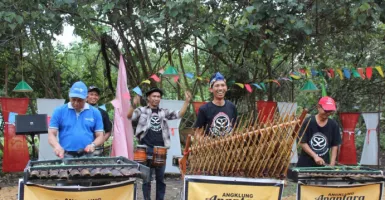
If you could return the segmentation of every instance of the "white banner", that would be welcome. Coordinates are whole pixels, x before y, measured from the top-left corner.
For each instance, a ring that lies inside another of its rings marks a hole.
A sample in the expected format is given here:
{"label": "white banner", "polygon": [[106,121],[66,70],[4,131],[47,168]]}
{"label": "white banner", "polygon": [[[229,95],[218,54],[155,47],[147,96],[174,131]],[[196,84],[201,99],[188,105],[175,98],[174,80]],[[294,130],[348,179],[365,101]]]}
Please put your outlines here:
{"label": "white banner", "polygon": [[[297,103],[287,102],[277,102],[278,110],[279,110],[280,116],[296,114],[297,107]],[[296,140],[293,144],[292,149],[292,154],[290,163],[297,163],[298,161],[297,145],[297,141]]]}
{"label": "white banner", "polygon": [[[181,147],[180,142],[179,127],[181,120],[182,119],[178,119],[176,120],[168,120],[168,124],[170,131],[171,143],[170,147],[167,152],[166,168],[165,171],[167,173],[180,173],[179,168],[172,165],[172,160],[173,156],[181,156]],[[176,100],[161,100],[159,107],[161,108],[165,108],[171,110],[179,110],[183,107],[184,101]]]}
{"label": "white banner", "polygon": [[[47,114],[48,117],[52,117],[51,116],[55,108],[64,104],[65,100],[63,99],[37,99],[37,102],[38,114]],[[48,140],[48,135],[46,134],[40,134],[39,138],[39,155],[38,160],[48,160],[57,159],[56,155],[55,155],[51,146],[49,145]]]}
{"label": "white banner", "polygon": [[364,144],[360,163],[362,165],[377,165],[378,163],[378,146],[377,131],[376,129],[378,125],[379,117],[380,115],[377,113],[362,113],[366,126],[367,130]]}

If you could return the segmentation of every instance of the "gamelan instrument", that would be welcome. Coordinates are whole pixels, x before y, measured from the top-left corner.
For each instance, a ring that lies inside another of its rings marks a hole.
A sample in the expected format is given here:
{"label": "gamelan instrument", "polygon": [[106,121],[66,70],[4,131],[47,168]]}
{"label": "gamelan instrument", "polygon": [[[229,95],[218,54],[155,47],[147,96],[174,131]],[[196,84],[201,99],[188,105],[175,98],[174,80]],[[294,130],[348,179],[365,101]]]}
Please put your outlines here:
{"label": "gamelan instrument", "polygon": [[325,180],[329,182],[338,182],[342,181],[347,182],[373,182],[384,181],[384,175],[382,170],[378,170],[367,167],[361,166],[346,166],[343,165],[339,166],[331,166],[309,167],[296,167],[288,169],[288,178],[296,182],[298,181],[321,180]]}
{"label": "gamelan instrument", "polygon": [[150,170],[148,167],[133,161],[129,160],[124,157],[92,157],[88,158],[69,158],[41,161],[29,161],[24,171],[24,182],[42,183],[46,184],[65,183],[91,182],[122,181],[134,178],[141,178],[145,182],[150,181]]}

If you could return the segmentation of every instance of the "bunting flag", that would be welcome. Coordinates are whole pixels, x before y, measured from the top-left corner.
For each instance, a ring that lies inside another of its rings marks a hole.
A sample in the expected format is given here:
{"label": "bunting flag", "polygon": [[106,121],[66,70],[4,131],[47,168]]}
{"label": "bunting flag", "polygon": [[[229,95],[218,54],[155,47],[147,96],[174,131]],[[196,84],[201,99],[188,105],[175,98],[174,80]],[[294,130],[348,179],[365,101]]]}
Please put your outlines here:
{"label": "bunting flag", "polygon": [[244,84],[240,83],[234,83],[243,89],[244,88]]}
{"label": "bunting flag", "polygon": [[384,76],[381,66],[376,66],[375,68],[381,76],[383,79],[384,77]]}
{"label": "bunting flag", "polygon": [[357,70],[360,75],[362,79],[365,79],[365,77],[364,73],[363,68],[357,68]]}
{"label": "bunting flag", "polygon": [[262,90],[262,87],[256,83],[251,84],[256,87],[257,87],[257,88]]}
{"label": "bunting flag", "polygon": [[175,83],[178,82],[179,78],[179,76],[177,75],[172,77],[174,78],[173,79]]}
{"label": "bunting flag", "polygon": [[343,71],[344,76],[348,79],[352,78],[351,77],[350,71],[348,69],[344,68]]}
{"label": "bunting flag", "polygon": [[311,74],[312,76],[316,76],[320,73],[319,72],[312,68],[311,70]]}
{"label": "bunting flag", "polygon": [[159,77],[155,74],[151,75],[150,78],[152,78],[154,81],[159,82],[161,81]]}
{"label": "bunting flag", "polygon": [[197,79],[201,81],[203,80],[203,78],[198,76],[197,75]]}
{"label": "bunting flag", "polygon": [[337,73],[338,73],[341,80],[343,80],[344,79],[343,74],[341,69],[336,69]]}
{"label": "bunting flag", "polygon": [[194,74],[189,72],[185,74],[186,77],[192,79],[194,78]]}
{"label": "bunting flag", "polygon": [[158,71],[161,75],[162,74],[165,72],[164,68],[163,68]]}
{"label": "bunting flag", "polygon": [[324,75],[325,76],[328,78],[331,78],[331,76],[330,72],[326,69],[325,69],[322,71]]}
{"label": "bunting flag", "polygon": [[134,88],[133,91],[140,96],[143,96],[141,89],[140,90],[139,86],[138,86]]}
{"label": "bunting flag", "polygon": [[306,76],[309,78],[311,78],[311,71],[309,69],[305,69],[306,73]]}
{"label": "bunting flag", "polygon": [[362,78],[362,76],[358,73],[356,69],[352,69],[352,71],[353,77],[358,78]]}
{"label": "bunting flag", "polygon": [[244,85],[246,89],[249,93],[252,93],[252,89],[250,85],[251,84],[244,84]]}
{"label": "bunting flag", "polygon": [[261,81],[260,86],[264,89],[262,90],[266,91],[266,87],[263,81],[262,83]]}
{"label": "bunting flag", "polygon": [[327,95],[326,88],[324,83],[322,80],[321,85],[322,97],[328,96]]}
{"label": "bunting flag", "polygon": [[299,72],[304,75],[306,75],[306,73],[305,69],[299,69]]}
{"label": "bunting flag", "polygon": [[369,80],[371,79],[372,75],[372,67],[370,66],[366,68],[366,75]]}
{"label": "bunting flag", "polygon": [[290,77],[296,80],[302,79],[301,78],[301,76],[296,72],[292,72],[291,74],[290,72]]}
{"label": "bunting flag", "polygon": [[278,84],[279,88],[281,85],[280,84],[277,80],[273,80],[271,81],[277,84]]}
{"label": "bunting flag", "polygon": [[292,81],[292,80],[286,77],[282,77],[284,78],[279,78],[286,81]]}
{"label": "bunting flag", "polygon": [[143,81],[139,84],[147,83],[145,84],[150,84],[151,82],[151,81],[147,79]]}
{"label": "bunting flag", "polygon": [[334,70],[335,69],[329,69],[329,72],[332,78],[334,78],[335,77]]}

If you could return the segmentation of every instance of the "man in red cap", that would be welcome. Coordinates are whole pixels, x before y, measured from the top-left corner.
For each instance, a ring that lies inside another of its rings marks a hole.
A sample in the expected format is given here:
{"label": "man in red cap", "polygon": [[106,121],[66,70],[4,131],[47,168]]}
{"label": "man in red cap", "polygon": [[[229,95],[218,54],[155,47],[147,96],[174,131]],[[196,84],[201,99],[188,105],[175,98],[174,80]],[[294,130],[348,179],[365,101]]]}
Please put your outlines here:
{"label": "man in red cap", "polygon": [[[326,165],[334,166],[336,162],[338,147],[341,143],[341,137],[338,124],[334,120],[329,118],[336,110],[336,106],[335,102],[331,97],[325,96],[320,99],[317,106],[318,111],[317,115],[306,118],[301,128],[300,134],[303,134],[300,144],[302,148],[302,151],[298,160],[297,167],[314,167]],[[309,124],[305,132],[304,130],[309,122]],[[331,151],[330,157],[329,155],[329,151]]]}

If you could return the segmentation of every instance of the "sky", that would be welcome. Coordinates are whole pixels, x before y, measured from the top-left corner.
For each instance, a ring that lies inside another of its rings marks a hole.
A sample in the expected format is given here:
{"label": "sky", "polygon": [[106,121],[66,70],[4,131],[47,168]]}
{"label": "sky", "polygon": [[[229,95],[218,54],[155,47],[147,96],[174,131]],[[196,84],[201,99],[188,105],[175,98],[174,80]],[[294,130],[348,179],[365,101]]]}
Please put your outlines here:
{"label": "sky", "polygon": [[77,42],[81,41],[81,38],[79,36],[75,36],[73,33],[74,31],[74,27],[70,25],[66,24],[65,23],[64,28],[62,35],[57,35],[53,36],[57,39],[58,42],[62,43],[65,47],[69,47],[71,42]]}

